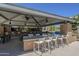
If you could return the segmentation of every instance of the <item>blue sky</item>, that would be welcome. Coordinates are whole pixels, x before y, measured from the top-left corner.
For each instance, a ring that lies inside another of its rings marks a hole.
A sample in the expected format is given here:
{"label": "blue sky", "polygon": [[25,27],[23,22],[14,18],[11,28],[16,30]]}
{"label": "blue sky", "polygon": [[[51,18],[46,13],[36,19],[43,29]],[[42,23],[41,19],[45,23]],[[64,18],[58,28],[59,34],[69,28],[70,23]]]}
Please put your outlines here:
{"label": "blue sky", "polygon": [[79,3],[18,3],[17,5],[23,6],[24,7],[33,8],[34,9],[43,11],[48,12],[54,14],[60,15],[63,16],[68,16],[66,17],[71,16],[73,16],[79,14]]}

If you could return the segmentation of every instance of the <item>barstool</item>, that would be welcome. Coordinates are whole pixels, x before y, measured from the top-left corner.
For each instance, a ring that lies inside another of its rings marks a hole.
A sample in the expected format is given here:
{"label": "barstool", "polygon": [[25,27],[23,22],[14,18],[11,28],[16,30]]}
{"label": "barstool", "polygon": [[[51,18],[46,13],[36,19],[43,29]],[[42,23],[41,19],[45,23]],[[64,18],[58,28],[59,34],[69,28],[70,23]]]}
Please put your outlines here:
{"label": "barstool", "polygon": [[29,38],[34,37],[33,34],[28,34],[28,36]]}
{"label": "barstool", "polygon": [[52,40],[54,43],[54,48],[59,48],[58,41],[58,36],[55,36],[57,37],[52,39]]}
{"label": "barstool", "polygon": [[54,46],[53,43],[54,45],[53,41],[53,37],[49,37],[49,40],[51,40],[50,44],[51,42],[51,49],[55,47]]}
{"label": "barstool", "polygon": [[63,46],[64,44],[63,38],[65,37],[62,37],[64,36],[58,38],[58,46],[61,46],[59,45]]}
{"label": "barstool", "polygon": [[[44,40],[45,40],[45,38],[40,38],[39,41],[35,41],[33,45],[33,51],[37,53],[37,52],[41,52],[41,54],[38,53],[39,55],[42,55],[43,54],[43,51],[41,51],[41,49],[43,50],[43,47],[44,47]],[[41,39],[41,40],[40,39]],[[36,51],[37,51],[37,52]]]}
{"label": "barstool", "polygon": [[58,38],[59,41],[60,39],[60,43],[62,46],[67,45],[68,45],[68,37],[69,35],[64,36],[63,34],[61,38]]}
{"label": "barstool", "polygon": [[69,35],[65,35],[67,36],[64,36],[63,40],[64,42],[64,44],[68,45],[69,41],[68,43],[68,39]]}
{"label": "barstool", "polygon": [[51,52],[51,44],[52,40],[50,39],[49,39],[45,40],[46,45],[45,43],[47,49],[49,52],[50,54]]}

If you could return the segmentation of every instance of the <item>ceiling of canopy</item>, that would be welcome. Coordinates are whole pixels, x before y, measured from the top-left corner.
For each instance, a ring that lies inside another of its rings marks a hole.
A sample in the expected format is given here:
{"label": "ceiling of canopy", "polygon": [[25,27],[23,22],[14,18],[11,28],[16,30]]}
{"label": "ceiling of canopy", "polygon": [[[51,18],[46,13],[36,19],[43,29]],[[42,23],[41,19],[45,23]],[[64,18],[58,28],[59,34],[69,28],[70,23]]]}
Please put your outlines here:
{"label": "ceiling of canopy", "polygon": [[[32,15],[31,12],[29,12],[25,14],[23,14],[19,12],[17,13],[17,12],[10,12],[13,10],[9,11],[6,9],[4,10],[0,8],[0,24],[12,25],[12,26],[34,26],[35,27],[35,26],[45,26],[46,25],[46,26],[50,24],[53,24],[53,23],[60,22],[64,21],[64,19],[67,19],[63,17],[58,18],[55,14],[56,17],[52,17],[52,14],[51,17],[48,16],[48,17],[46,17],[47,15],[44,16],[41,14],[42,12],[37,13],[38,15],[36,15],[36,13],[33,13],[33,11],[32,11]],[[63,19],[62,21],[61,19]],[[1,7],[1,4],[0,7]],[[47,14],[50,15],[50,14]],[[15,6],[14,6],[16,8]],[[43,13],[43,14],[45,14]],[[62,18],[60,19],[60,18]],[[18,10],[19,11],[19,10]],[[36,12],[37,12],[37,11]],[[40,14],[40,15],[39,14]],[[56,17],[57,17],[57,18]],[[68,19],[68,18],[67,18]],[[68,20],[67,21],[68,21]]]}
{"label": "ceiling of canopy", "polygon": [[58,21],[58,19],[50,18],[38,16],[28,15],[23,15],[15,13],[8,12],[4,11],[0,11],[0,24],[13,25],[18,25],[31,26],[41,26],[55,22],[58,22],[61,20]]}

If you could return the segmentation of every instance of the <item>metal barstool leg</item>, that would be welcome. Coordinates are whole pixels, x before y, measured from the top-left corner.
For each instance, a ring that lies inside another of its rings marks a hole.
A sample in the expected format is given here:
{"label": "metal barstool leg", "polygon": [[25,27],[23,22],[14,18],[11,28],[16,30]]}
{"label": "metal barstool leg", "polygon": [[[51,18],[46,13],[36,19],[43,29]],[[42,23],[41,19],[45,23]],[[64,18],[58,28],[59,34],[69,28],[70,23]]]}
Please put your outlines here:
{"label": "metal barstool leg", "polygon": [[33,44],[33,50],[35,53],[35,44]]}
{"label": "metal barstool leg", "polygon": [[[41,54],[39,54],[40,51],[40,45],[42,45],[42,44],[33,44],[33,51],[39,55],[42,56],[43,53],[41,52]],[[36,52],[36,51],[38,51]],[[37,47],[36,47],[37,46]],[[42,48],[42,47],[41,47]],[[38,52],[38,53],[37,53]]]}
{"label": "metal barstool leg", "polygon": [[55,42],[55,47],[58,48],[59,48],[59,46],[57,42],[57,39]]}
{"label": "metal barstool leg", "polygon": [[39,48],[39,43],[38,46],[38,51],[40,51]]}
{"label": "metal barstool leg", "polygon": [[64,43],[62,38],[59,39],[60,43],[61,44],[59,45],[64,47]]}
{"label": "metal barstool leg", "polygon": [[62,38],[61,43],[64,48],[64,42]]}
{"label": "metal barstool leg", "polygon": [[42,50],[41,55],[42,57],[43,53],[44,43],[40,46],[42,46],[41,48]]}
{"label": "metal barstool leg", "polygon": [[48,42],[48,48],[50,55],[51,53],[51,48],[50,50],[51,45],[50,47],[50,42]]}
{"label": "metal barstool leg", "polygon": [[[43,44],[38,44],[38,53],[40,50],[40,45],[41,45]],[[43,53],[41,52],[40,56],[42,56]],[[41,46],[41,48],[42,48],[42,47]]]}
{"label": "metal barstool leg", "polygon": [[44,42],[44,47],[43,48],[46,53],[47,48],[46,47],[46,42]]}
{"label": "metal barstool leg", "polygon": [[66,43],[68,46],[69,41],[68,43],[68,39],[66,39]]}

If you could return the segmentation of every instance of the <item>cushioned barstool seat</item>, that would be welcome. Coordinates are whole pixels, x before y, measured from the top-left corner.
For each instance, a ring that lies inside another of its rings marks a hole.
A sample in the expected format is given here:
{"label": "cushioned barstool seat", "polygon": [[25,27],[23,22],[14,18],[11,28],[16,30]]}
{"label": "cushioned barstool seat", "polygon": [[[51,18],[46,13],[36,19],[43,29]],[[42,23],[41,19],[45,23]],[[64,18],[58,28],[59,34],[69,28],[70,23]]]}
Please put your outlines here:
{"label": "cushioned barstool seat", "polygon": [[42,44],[44,42],[42,41],[35,41],[34,43],[38,44]]}
{"label": "cushioned barstool seat", "polygon": [[51,40],[45,40],[45,42],[51,42]]}

